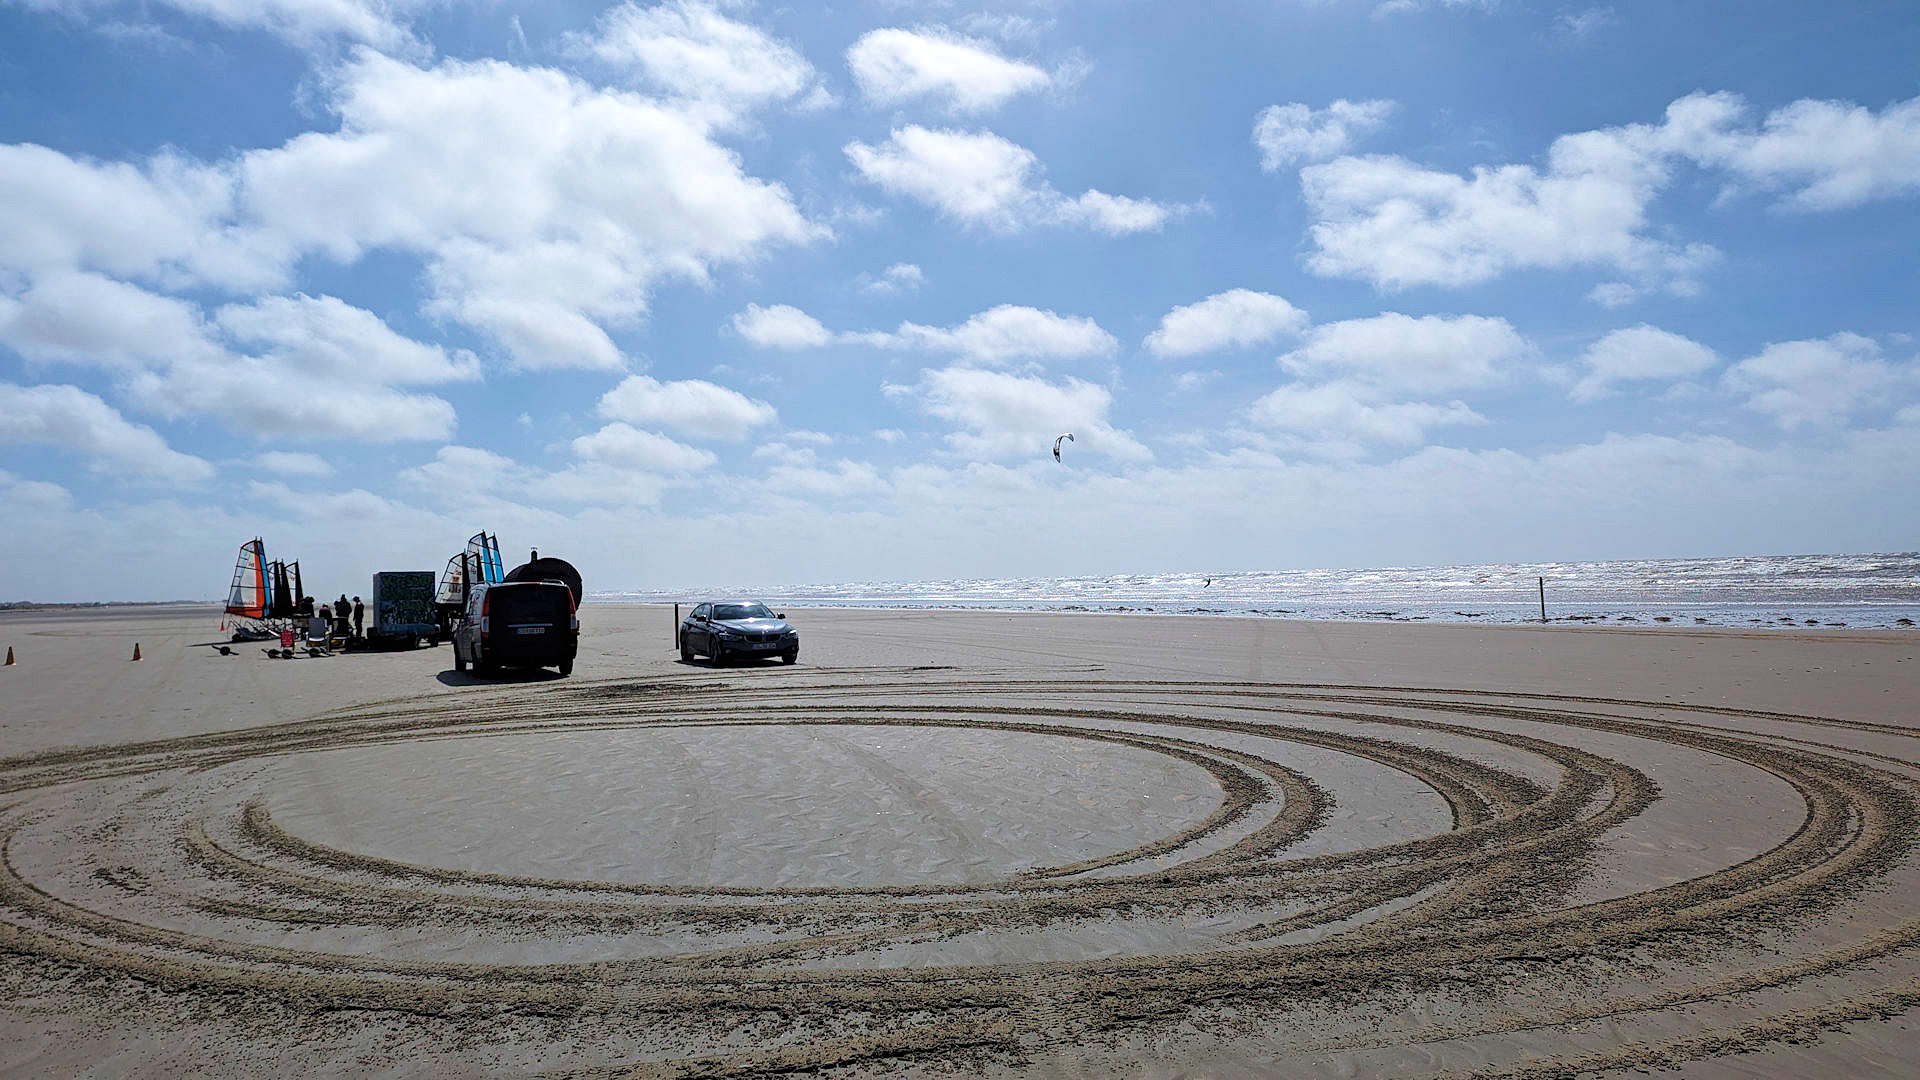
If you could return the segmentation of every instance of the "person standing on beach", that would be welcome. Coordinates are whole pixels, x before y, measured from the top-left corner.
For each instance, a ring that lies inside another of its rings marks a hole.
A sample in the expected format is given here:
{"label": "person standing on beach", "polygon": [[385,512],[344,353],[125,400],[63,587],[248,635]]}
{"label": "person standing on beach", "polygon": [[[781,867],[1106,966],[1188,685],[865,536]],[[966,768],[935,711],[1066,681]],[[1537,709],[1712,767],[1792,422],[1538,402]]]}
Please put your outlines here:
{"label": "person standing on beach", "polygon": [[349,631],[351,610],[349,601],[346,594],[342,593],[334,604],[335,631],[342,637],[346,637]]}
{"label": "person standing on beach", "polygon": [[357,639],[364,638],[364,621],[365,609],[361,597],[355,596],[352,601],[353,636]]}

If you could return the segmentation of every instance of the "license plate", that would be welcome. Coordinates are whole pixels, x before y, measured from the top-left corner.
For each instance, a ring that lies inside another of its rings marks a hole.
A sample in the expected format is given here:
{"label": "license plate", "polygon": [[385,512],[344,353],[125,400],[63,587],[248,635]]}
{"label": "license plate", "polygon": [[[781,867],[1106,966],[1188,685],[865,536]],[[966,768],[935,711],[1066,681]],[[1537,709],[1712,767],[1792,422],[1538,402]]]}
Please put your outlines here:
{"label": "license plate", "polygon": [[749,647],[754,649],[765,650],[777,648],[779,643],[777,642],[762,642],[758,643],[750,643]]}
{"label": "license plate", "polygon": [[537,634],[544,634],[547,629],[543,626],[535,626],[533,627],[523,627],[517,628],[517,633],[522,635]]}

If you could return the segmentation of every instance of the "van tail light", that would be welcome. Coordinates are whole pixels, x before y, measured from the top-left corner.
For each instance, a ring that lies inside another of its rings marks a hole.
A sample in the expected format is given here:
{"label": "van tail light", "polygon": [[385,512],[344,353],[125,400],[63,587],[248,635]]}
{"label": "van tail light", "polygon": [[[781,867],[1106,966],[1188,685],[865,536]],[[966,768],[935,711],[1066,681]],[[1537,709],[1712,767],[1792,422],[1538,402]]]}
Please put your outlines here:
{"label": "van tail light", "polygon": [[490,627],[490,620],[489,616],[491,599],[491,594],[483,596],[480,617],[480,635],[489,637]]}
{"label": "van tail light", "polygon": [[569,598],[570,630],[577,634],[579,630],[579,621],[577,615],[577,604],[569,589]]}

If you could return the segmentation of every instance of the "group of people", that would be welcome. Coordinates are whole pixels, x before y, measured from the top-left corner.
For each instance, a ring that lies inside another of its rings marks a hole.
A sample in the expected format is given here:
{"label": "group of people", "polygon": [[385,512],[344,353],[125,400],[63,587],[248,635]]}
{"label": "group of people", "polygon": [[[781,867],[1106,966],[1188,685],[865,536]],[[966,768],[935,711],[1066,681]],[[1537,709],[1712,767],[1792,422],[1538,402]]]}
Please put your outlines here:
{"label": "group of people", "polygon": [[308,639],[325,639],[332,636],[358,640],[364,636],[365,607],[360,597],[356,596],[350,600],[344,593],[330,605],[325,603],[319,605],[316,612],[314,597],[301,597],[297,615],[306,620]]}

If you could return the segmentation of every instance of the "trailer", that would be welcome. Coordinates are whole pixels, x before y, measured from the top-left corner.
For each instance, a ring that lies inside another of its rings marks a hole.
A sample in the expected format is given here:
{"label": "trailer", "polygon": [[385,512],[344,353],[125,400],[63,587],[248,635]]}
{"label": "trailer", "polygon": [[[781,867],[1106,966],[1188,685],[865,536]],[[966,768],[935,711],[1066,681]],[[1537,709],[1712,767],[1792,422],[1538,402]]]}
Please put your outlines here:
{"label": "trailer", "polygon": [[439,645],[442,631],[435,605],[436,589],[434,572],[430,571],[388,571],[374,574],[372,588],[372,623],[366,631],[369,646],[375,648],[413,648],[424,638],[432,645]]}

